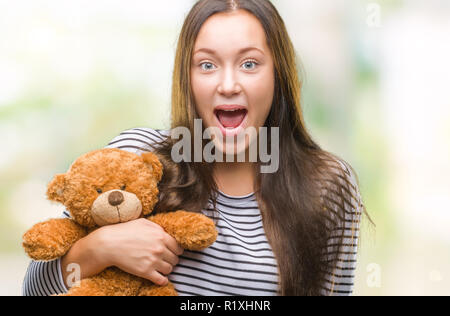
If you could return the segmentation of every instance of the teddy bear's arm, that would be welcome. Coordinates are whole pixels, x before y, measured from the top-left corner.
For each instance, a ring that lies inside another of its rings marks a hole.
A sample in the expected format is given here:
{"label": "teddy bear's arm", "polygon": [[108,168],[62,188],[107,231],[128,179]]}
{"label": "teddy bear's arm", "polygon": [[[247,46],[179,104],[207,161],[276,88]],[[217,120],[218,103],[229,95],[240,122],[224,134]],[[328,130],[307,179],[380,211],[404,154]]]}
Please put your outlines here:
{"label": "teddy bear's arm", "polygon": [[164,213],[158,214],[149,218],[152,221],[159,225],[170,235],[175,238],[182,248],[189,250],[202,250],[214,243],[217,237],[217,231],[213,221],[204,215],[180,210],[180,211]]}
{"label": "teddy bear's arm", "polygon": [[31,259],[38,260],[47,261],[56,259],[65,255],[75,242],[87,235],[86,229],[82,227],[71,219],[66,218],[64,219],[52,219],[35,225],[23,235],[23,247]]}

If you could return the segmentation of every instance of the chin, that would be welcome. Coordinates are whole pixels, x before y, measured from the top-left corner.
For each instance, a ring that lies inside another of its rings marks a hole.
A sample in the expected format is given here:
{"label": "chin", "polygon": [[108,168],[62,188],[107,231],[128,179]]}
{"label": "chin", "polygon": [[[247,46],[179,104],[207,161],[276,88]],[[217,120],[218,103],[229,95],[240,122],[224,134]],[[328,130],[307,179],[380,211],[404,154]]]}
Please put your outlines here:
{"label": "chin", "polygon": [[[214,140],[215,146],[216,149],[224,155],[233,156],[243,155],[243,159],[247,159],[246,156],[246,152],[248,151],[249,147],[249,140],[247,136],[245,140],[241,140],[239,143],[236,136],[233,138],[227,138],[231,141],[227,142],[225,138],[221,141],[220,141],[216,139]],[[237,161],[236,157],[233,161]]]}

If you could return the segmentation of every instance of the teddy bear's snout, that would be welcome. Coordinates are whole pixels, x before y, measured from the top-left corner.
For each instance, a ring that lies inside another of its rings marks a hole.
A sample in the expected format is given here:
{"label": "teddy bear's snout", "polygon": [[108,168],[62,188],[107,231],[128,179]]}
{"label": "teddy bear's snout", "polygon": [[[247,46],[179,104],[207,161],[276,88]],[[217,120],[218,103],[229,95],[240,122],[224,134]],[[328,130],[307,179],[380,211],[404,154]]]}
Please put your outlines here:
{"label": "teddy bear's snout", "polygon": [[98,226],[102,226],[126,222],[137,219],[141,216],[142,210],[142,204],[135,194],[126,191],[118,190],[110,190],[112,191],[105,192],[98,196],[94,202],[91,211],[92,217]]}
{"label": "teddy bear's snout", "polygon": [[110,205],[115,206],[119,205],[124,201],[124,197],[122,193],[119,191],[114,191],[109,194],[108,201]]}

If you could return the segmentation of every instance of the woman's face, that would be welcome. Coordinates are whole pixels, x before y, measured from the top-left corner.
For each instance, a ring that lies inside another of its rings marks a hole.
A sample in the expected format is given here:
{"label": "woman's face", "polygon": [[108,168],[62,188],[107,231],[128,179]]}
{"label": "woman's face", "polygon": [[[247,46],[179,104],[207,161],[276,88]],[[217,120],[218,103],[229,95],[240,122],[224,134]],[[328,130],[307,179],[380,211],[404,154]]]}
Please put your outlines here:
{"label": "woman's face", "polygon": [[[195,99],[197,112],[202,120],[205,128],[214,127],[220,129],[222,137],[234,140],[235,136],[249,127],[254,127],[258,133],[259,128],[263,126],[269,114],[272,104],[274,92],[274,67],[271,52],[268,46],[264,30],[258,19],[246,11],[240,10],[229,13],[219,13],[212,16],[203,24],[195,43],[191,71],[192,89]],[[234,145],[234,154],[248,149],[250,140],[246,137],[245,144],[226,143],[218,149],[225,153],[230,150],[229,146]]]}

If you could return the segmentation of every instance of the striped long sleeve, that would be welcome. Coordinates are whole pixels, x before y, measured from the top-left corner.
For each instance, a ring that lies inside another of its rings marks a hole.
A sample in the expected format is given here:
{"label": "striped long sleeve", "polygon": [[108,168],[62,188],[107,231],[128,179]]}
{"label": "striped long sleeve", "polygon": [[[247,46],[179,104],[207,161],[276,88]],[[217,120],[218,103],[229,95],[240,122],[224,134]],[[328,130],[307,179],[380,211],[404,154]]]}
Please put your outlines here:
{"label": "striped long sleeve", "polygon": [[[345,203],[345,209],[343,221],[343,227],[337,227],[331,234],[328,240],[327,256],[337,251],[337,263],[332,272],[326,274],[321,294],[328,296],[348,296],[353,294],[355,274],[357,259],[358,242],[359,242],[360,225],[363,209],[363,205],[358,185],[354,174],[348,166],[346,162],[339,160],[344,172],[346,180],[350,183],[347,199]],[[342,232],[344,237],[342,249],[338,249],[335,247],[338,240],[337,236],[342,236]]]}

